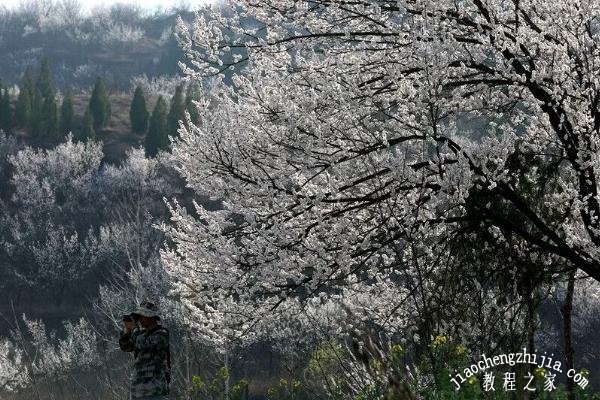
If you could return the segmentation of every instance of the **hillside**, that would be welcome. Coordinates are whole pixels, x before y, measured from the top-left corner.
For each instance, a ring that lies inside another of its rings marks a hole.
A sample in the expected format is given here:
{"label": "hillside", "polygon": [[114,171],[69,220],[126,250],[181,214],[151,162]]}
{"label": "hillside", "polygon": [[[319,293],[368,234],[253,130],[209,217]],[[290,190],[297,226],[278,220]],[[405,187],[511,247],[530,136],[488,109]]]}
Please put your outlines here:
{"label": "hillside", "polygon": [[29,7],[12,10],[0,8],[0,69],[4,81],[17,85],[25,68],[35,66],[41,58],[47,58],[58,87],[63,89],[84,88],[92,84],[96,76],[103,76],[109,87],[121,90],[128,90],[131,77],[138,75],[156,76],[178,74],[177,62],[182,56],[172,32],[177,16],[190,20],[192,16],[189,10],[182,8],[172,8],[151,13],[132,5],[117,4],[110,7],[99,8],[91,14],[84,14],[77,2],[61,3],[34,2]]}
{"label": "hillside", "polygon": [[[127,152],[130,148],[143,146],[144,140],[144,135],[138,135],[131,132],[131,126],[129,116],[131,97],[130,93],[118,92],[110,95],[111,108],[112,110],[110,121],[105,128],[97,132],[97,138],[103,142],[103,149],[105,156],[104,162],[114,163],[118,163],[125,158]],[[81,93],[73,96],[74,104],[74,136],[81,130],[83,116],[86,108],[89,102],[89,94],[85,93]],[[46,140],[32,137],[29,133],[22,129],[15,129],[13,134],[24,143],[37,147],[52,147],[56,144]],[[156,96],[147,96],[147,101],[148,109],[151,111],[155,104],[156,100]]]}
{"label": "hillside", "polygon": [[[127,93],[119,93],[110,95],[112,113],[111,118],[107,126],[102,130],[96,133],[98,137],[104,144],[105,162],[116,163],[125,158],[127,150],[133,147],[143,146],[144,136],[132,133],[129,115],[131,96]],[[81,126],[81,121],[89,100],[89,95],[79,95],[74,97],[74,110],[77,117],[76,122],[78,130]],[[157,98],[149,97],[147,100],[149,110],[152,110]]]}

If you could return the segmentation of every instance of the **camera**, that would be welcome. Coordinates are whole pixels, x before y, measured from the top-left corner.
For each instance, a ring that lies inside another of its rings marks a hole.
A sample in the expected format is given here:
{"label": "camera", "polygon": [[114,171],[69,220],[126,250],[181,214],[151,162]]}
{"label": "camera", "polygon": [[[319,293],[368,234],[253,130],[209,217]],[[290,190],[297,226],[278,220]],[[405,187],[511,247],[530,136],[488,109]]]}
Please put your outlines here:
{"label": "camera", "polygon": [[128,314],[126,314],[122,316],[122,321],[127,322],[136,322],[139,318],[138,314],[132,313]]}

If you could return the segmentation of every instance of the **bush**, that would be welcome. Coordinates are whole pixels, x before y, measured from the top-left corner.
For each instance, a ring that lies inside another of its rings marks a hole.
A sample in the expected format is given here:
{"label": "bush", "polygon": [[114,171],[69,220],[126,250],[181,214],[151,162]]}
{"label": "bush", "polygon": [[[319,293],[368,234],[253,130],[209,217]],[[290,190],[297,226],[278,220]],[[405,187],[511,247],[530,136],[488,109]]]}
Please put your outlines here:
{"label": "bush", "polygon": [[248,386],[249,382],[245,379],[242,379],[233,385],[228,389],[228,385],[230,378],[230,370],[226,367],[222,367],[215,375],[209,378],[205,378],[199,375],[193,376],[190,386],[187,388],[185,398],[192,400],[248,400]]}

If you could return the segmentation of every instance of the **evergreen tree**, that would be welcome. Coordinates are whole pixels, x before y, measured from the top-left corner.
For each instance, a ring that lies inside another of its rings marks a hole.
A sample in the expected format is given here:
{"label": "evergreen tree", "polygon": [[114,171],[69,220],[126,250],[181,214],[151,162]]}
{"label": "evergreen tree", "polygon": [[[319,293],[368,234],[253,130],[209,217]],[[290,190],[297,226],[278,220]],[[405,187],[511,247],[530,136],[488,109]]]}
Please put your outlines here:
{"label": "evergreen tree", "polygon": [[196,125],[200,122],[200,115],[198,110],[193,101],[200,101],[200,89],[197,84],[192,82],[188,86],[186,94],[186,109],[190,115],[190,119],[193,124]]}
{"label": "evergreen tree", "polygon": [[16,105],[15,114],[16,123],[19,127],[28,128],[31,126],[32,111],[32,105],[34,94],[34,89],[32,80],[30,67],[29,66],[23,76]]}
{"label": "evergreen tree", "polygon": [[83,120],[83,124],[82,129],[78,138],[81,141],[95,140],[96,138],[94,118],[93,117],[90,109],[88,106],[84,115]]}
{"label": "evergreen tree", "polygon": [[44,100],[43,111],[43,131],[46,136],[52,138],[57,138],[59,133],[59,128],[58,111],[56,102],[55,98],[52,96],[48,97]]}
{"label": "evergreen tree", "polygon": [[176,89],[175,93],[171,101],[170,110],[167,119],[167,131],[169,136],[173,137],[177,137],[178,133],[179,121],[181,120],[185,121],[185,111],[186,107],[185,102],[183,91],[183,85],[179,85]]}
{"label": "evergreen tree", "polygon": [[169,143],[167,129],[167,123],[166,118],[167,106],[162,95],[158,99],[150,120],[148,132],[145,141],[145,148],[146,156],[153,157],[157,155],[159,150],[163,150],[168,148]]}
{"label": "evergreen tree", "polygon": [[29,65],[26,69],[22,79],[22,85],[24,89],[28,92],[29,97],[33,100],[35,93],[35,87],[33,81],[33,74],[32,69]]}
{"label": "evergreen tree", "polygon": [[64,98],[61,106],[60,115],[60,123],[59,125],[60,135],[65,135],[73,130],[73,117],[74,113],[73,108],[73,98],[71,93],[67,93]]}
{"label": "evergreen tree", "polygon": [[47,58],[43,58],[40,65],[40,70],[36,86],[39,91],[44,99],[46,99],[55,96],[53,82]]}
{"label": "evergreen tree", "polygon": [[89,105],[90,112],[94,120],[94,126],[95,130],[105,127],[110,120],[111,110],[110,100],[105,86],[101,78],[99,76],[95,83],[90,100]]}
{"label": "evergreen tree", "polygon": [[0,129],[7,133],[11,131],[12,125],[12,116],[9,91],[7,87],[0,86]]}
{"label": "evergreen tree", "polygon": [[43,133],[43,109],[44,101],[42,95],[38,89],[34,89],[34,94],[32,102],[32,109],[30,121],[30,133],[34,136],[41,136]]}
{"label": "evergreen tree", "polygon": [[130,117],[132,133],[141,134],[145,133],[148,127],[148,123],[149,115],[146,104],[144,93],[142,88],[138,86],[135,91],[131,105],[130,110]]}
{"label": "evergreen tree", "polygon": [[15,116],[16,122],[19,127],[28,127],[30,124],[32,109],[31,111],[32,104],[32,100],[30,97],[29,91],[21,89],[18,96],[16,106],[15,112]]}

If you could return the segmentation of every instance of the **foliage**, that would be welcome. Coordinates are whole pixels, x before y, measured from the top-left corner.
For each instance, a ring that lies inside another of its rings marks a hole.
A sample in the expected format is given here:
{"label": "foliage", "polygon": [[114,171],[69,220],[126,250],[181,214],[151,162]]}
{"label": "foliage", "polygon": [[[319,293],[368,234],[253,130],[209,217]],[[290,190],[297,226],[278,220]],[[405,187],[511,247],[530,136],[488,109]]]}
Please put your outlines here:
{"label": "foliage", "polygon": [[72,93],[68,92],[63,99],[60,111],[59,135],[67,135],[73,131],[73,120],[74,116],[73,103],[73,98]]}
{"label": "foliage", "polygon": [[44,121],[43,118],[43,111],[44,99],[38,89],[34,89],[34,95],[32,101],[32,112],[30,121],[30,125],[29,129],[31,134],[35,137],[39,137],[43,136]]}
{"label": "foliage", "polygon": [[55,140],[58,136],[60,129],[60,124],[58,108],[56,101],[52,76],[47,58],[43,58],[40,63],[39,72],[35,86],[33,86],[31,73],[29,68],[25,71],[16,105],[15,115],[16,121],[18,126],[28,129],[33,136]]}
{"label": "foliage", "polygon": [[[570,269],[600,280],[600,201],[598,197],[599,143],[598,6],[585,1],[517,2],[401,0],[392,4],[315,1],[241,2],[213,9],[212,15],[198,14],[194,25],[179,21],[181,43],[190,61],[184,71],[191,83],[184,103],[182,85],[176,88],[168,117],[164,98],[159,98],[151,119],[144,149],[131,153],[125,166],[101,169],[96,143],[69,143],[55,152],[40,153],[27,149],[11,158],[11,186],[16,186],[2,221],[2,259],[19,259],[19,267],[9,271],[12,280],[29,287],[71,272],[79,280],[77,265],[106,258],[126,266],[119,280],[101,288],[101,303],[112,323],[133,299],[148,294],[159,296],[198,339],[210,339],[219,350],[260,338],[300,344],[291,358],[307,360],[306,381],[282,380],[271,396],[300,396],[305,389],[333,399],[398,398],[407,380],[422,398],[484,398],[476,378],[456,394],[447,376],[472,355],[535,344],[539,305]],[[156,200],[165,197],[158,171],[164,156],[177,170],[191,192],[169,203],[170,220],[155,218]],[[230,370],[214,386],[197,377],[190,390],[223,397]],[[174,131],[194,96],[195,122]],[[594,309],[594,295],[583,302],[577,295],[574,309],[582,314]],[[112,213],[120,217],[103,226],[89,224],[94,216]],[[223,205],[212,209],[197,200],[209,196]],[[203,94],[209,79],[211,96],[191,95],[192,84]],[[171,156],[160,151],[168,148],[170,135],[175,139]],[[233,67],[236,72],[230,84],[223,75]],[[158,260],[157,249],[163,240],[167,243]],[[32,102],[42,105],[40,93]],[[82,220],[68,222],[75,213]]]}
{"label": "foliage", "polygon": [[[159,10],[128,4],[115,4],[85,9],[84,5],[75,0],[26,0],[19,6],[0,7],[0,36],[4,39],[0,45],[0,50],[4,56],[0,64],[4,77],[11,82],[17,81],[26,67],[41,54],[49,59],[49,64],[59,67],[53,68],[56,87],[69,87],[86,88],[93,84],[98,73],[111,70],[111,86],[125,91],[131,76],[142,74],[157,74],[159,66],[155,63],[166,49],[166,43],[159,39],[163,30],[171,31],[174,17],[178,14],[190,19],[192,11],[176,7],[165,7]],[[113,57],[103,57],[102,54],[119,54],[131,62],[115,63]],[[176,67],[177,60],[165,60]],[[81,57],[85,53],[92,57]],[[93,70],[89,75],[86,71]]]}
{"label": "foliage", "polygon": [[42,111],[43,126],[42,130],[44,135],[49,138],[56,139],[59,133],[59,118],[56,100],[53,96],[45,98]]}
{"label": "foliage", "polygon": [[76,371],[89,370],[99,365],[101,360],[98,353],[99,339],[94,331],[90,329],[89,322],[83,319],[75,322],[67,321],[63,323],[64,337],[58,338],[56,332],[47,332],[46,326],[43,321],[29,319],[23,314],[21,323],[13,327],[11,334],[12,340],[0,339],[0,385],[0,389],[11,391],[17,390],[29,385],[42,385],[42,382],[65,380]]}
{"label": "foliage", "polygon": [[303,383],[301,381],[293,379],[289,380],[282,377],[279,381],[277,386],[269,388],[267,392],[267,400],[303,400],[308,398],[306,392],[303,387]]}
{"label": "foliage", "polygon": [[186,110],[190,116],[190,122],[195,125],[199,123],[200,115],[196,103],[200,100],[201,94],[201,90],[198,84],[193,82],[188,85],[186,93]]}
{"label": "foliage", "polygon": [[3,338],[0,341],[0,359],[3,361],[0,364],[0,389],[6,391],[14,391],[28,384],[29,382],[29,376],[24,367],[24,351],[7,339]]}
{"label": "foliage", "polygon": [[[0,230],[0,269],[5,285],[2,290],[8,294],[36,287],[35,292],[43,295],[59,306],[65,300],[65,296],[84,280],[89,272],[104,262],[103,249],[89,221],[96,219],[97,211],[92,205],[95,178],[98,172],[103,155],[100,146],[92,143],[76,145],[69,136],[67,142],[47,151],[25,148],[7,156],[10,169],[8,187],[13,188],[6,203],[2,203],[0,218],[2,222]],[[75,220],[71,215],[79,215]]]}
{"label": "foliage", "polygon": [[310,385],[316,385],[316,388],[325,388],[328,396],[333,399],[343,399],[345,394],[348,390],[346,378],[344,371],[344,362],[347,358],[348,354],[344,352],[344,348],[336,341],[332,340],[323,344],[313,352],[308,362],[306,373],[306,377]]}
{"label": "foliage", "polygon": [[54,87],[52,76],[47,58],[44,58],[41,60],[38,77],[36,84],[36,88],[44,99],[50,98],[55,96]]}
{"label": "foliage", "polygon": [[[357,379],[358,375],[348,374],[348,368],[352,369],[353,357],[339,343],[331,342],[322,344],[312,355],[302,380],[281,379],[278,385],[268,390],[268,400],[289,400],[323,398],[333,400],[337,399],[372,400],[406,399],[408,397],[395,397],[387,392],[388,381],[379,379],[376,375],[372,375],[373,381],[362,387],[355,393],[349,393],[340,384],[349,385],[352,380]],[[457,392],[449,376],[454,369],[464,368],[470,359],[468,350],[465,346],[453,344],[446,336],[439,335],[429,344],[439,368],[436,372],[432,368],[429,357],[423,357],[419,366],[412,367],[409,381],[413,391],[421,398],[429,400],[469,400],[484,399],[507,400],[514,397],[514,393],[501,389],[502,381],[495,380],[495,391],[483,389],[481,376],[470,377]],[[566,399],[565,385],[558,385],[556,390],[548,391],[544,389],[544,370],[538,368],[533,386],[537,389],[536,398],[547,400],[554,399]],[[370,360],[375,368],[371,371],[389,368],[403,370],[406,366],[405,349],[397,344],[392,346],[387,359],[392,361],[388,367],[374,359]],[[586,399],[590,400],[598,398],[599,394],[577,388],[574,399],[581,400]],[[368,375],[369,371],[362,371]]]}
{"label": "foliage", "polygon": [[0,128],[5,132],[10,132],[12,128],[13,124],[13,117],[12,112],[9,92],[8,88],[0,86]]}
{"label": "foliage", "polygon": [[131,86],[134,88],[141,87],[145,94],[152,96],[162,96],[166,98],[171,96],[174,94],[176,87],[182,84],[182,78],[178,76],[172,77],[174,76],[163,75],[152,77],[145,75],[136,76],[131,79]]}
{"label": "foliage", "polygon": [[89,103],[89,109],[94,121],[94,129],[97,130],[105,127],[109,121],[111,116],[111,106],[108,93],[102,78],[98,77],[93,88]]}
{"label": "foliage", "polygon": [[178,133],[179,125],[180,121],[186,121],[186,117],[185,113],[186,107],[186,100],[184,96],[184,86],[181,84],[176,87],[175,92],[171,100],[169,112],[167,118],[166,128],[169,136],[174,138],[178,137]]}
{"label": "foliage", "polygon": [[146,102],[144,92],[141,86],[138,86],[135,91],[133,97],[130,109],[130,119],[132,132],[138,134],[142,134],[147,132],[148,126],[149,114],[146,106]]}
{"label": "foliage", "polygon": [[32,114],[32,102],[34,94],[32,79],[29,68],[24,74],[16,104],[15,111],[15,116],[16,122],[19,127],[29,127],[31,122]]}
{"label": "foliage", "polygon": [[91,111],[89,107],[87,107],[83,119],[82,124],[82,128],[78,136],[78,140],[82,141],[95,140],[96,136],[94,118]]}
{"label": "foliage", "polygon": [[157,155],[160,150],[164,150],[168,148],[169,143],[167,125],[167,106],[162,96],[159,96],[151,117],[149,124],[148,132],[145,139],[145,145],[146,155],[149,157],[153,157]]}
{"label": "foliage", "polygon": [[248,380],[242,379],[236,383],[228,390],[230,375],[230,370],[226,367],[221,367],[212,377],[204,378],[199,375],[193,376],[191,383],[186,392],[186,396],[191,400],[248,400]]}
{"label": "foliage", "polygon": [[[597,189],[597,108],[587,93],[598,91],[598,73],[592,63],[575,73],[582,57],[596,59],[597,9],[586,2],[560,2],[551,9],[542,0],[516,6],[527,23],[521,24],[503,2],[402,1],[392,7],[338,2],[284,2],[282,7],[240,0],[234,8],[214,10],[212,17],[198,16],[194,24],[179,23],[179,36],[190,61],[184,71],[190,80],[199,84],[216,75],[211,98],[198,101],[199,126],[183,128],[173,146],[173,163],[193,193],[223,200],[224,209],[211,211],[199,206],[192,210],[171,202],[172,222],[162,227],[171,240],[161,257],[175,284],[175,290],[200,322],[209,319],[204,304],[211,304],[210,313],[239,317],[225,320],[235,327],[260,326],[257,321],[293,305],[291,298],[340,299],[353,318],[342,330],[349,331],[361,316],[388,332],[400,332],[424,354],[428,339],[451,327],[471,343],[483,343],[482,337],[502,337],[501,346],[510,347],[508,342],[529,340],[516,332],[535,326],[535,314],[523,311],[543,297],[546,283],[568,268],[577,268],[600,280],[597,259],[600,249]],[[248,67],[235,74],[231,87],[226,84],[223,73],[244,60],[232,52],[242,46],[248,51]],[[498,324],[510,314],[511,325]],[[246,18],[255,18],[256,24],[245,25]],[[492,263],[482,256],[495,254]]]}

